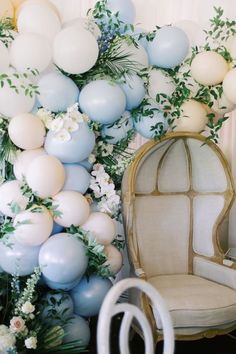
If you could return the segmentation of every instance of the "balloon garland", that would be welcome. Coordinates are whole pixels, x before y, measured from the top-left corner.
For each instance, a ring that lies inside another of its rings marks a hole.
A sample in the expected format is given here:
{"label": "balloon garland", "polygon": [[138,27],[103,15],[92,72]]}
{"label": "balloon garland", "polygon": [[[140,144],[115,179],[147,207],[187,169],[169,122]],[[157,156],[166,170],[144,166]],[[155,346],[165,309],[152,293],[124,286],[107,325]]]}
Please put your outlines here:
{"label": "balloon garland", "polygon": [[84,318],[97,315],[105,295],[112,285],[111,279],[120,271],[123,262],[121,250],[123,242],[117,235],[117,224],[120,220],[120,200],[119,191],[123,173],[132,159],[132,151],[128,146],[137,133],[148,139],[157,139],[170,130],[200,132],[208,129],[209,138],[217,142],[219,130],[236,104],[235,88],[236,26],[234,22],[223,18],[223,9],[217,9],[203,44],[196,34],[202,30],[190,21],[182,21],[172,26],[159,27],[148,33],[133,24],[135,20],[135,7],[131,0],[102,0],[97,2],[86,18],[78,18],[63,24],[58,9],[48,0],[3,0],[0,5],[0,174],[1,178],[0,193],[1,226],[0,231],[0,295],[3,306],[0,310],[0,351],[4,352],[10,349],[12,353],[34,349],[40,353],[49,352],[79,352],[88,345],[90,334],[88,323]]}

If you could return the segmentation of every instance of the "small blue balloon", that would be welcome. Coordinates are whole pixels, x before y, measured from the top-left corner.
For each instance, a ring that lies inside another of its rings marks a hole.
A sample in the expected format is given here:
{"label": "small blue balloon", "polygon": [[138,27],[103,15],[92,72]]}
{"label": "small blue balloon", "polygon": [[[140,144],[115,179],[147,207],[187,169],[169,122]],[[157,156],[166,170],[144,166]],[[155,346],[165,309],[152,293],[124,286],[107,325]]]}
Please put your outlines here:
{"label": "small blue balloon", "polygon": [[68,343],[74,341],[80,341],[81,346],[87,347],[89,343],[90,339],[90,329],[87,321],[83,318],[74,314],[63,328],[65,332],[65,335],[63,339],[63,343]]}
{"label": "small blue balloon", "polygon": [[79,124],[79,129],[71,133],[70,132],[71,138],[69,141],[60,141],[55,138],[54,132],[50,131],[47,134],[45,141],[44,148],[48,154],[57,157],[61,162],[66,163],[76,163],[82,161],[88,157],[94,149],[95,143],[95,134],[89,128],[86,122]]}
{"label": "small blue balloon", "polygon": [[88,278],[84,277],[76,287],[72,289],[70,293],[74,304],[74,312],[78,315],[87,317],[94,316],[98,314],[103,301],[105,296],[109,290],[112,286],[112,282],[108,279],[104,279],[96,275],[93,275]]}
{"label": "small blue balloon", "polygon": [[121,117],[125,110],[126,102],[125,94],[119,86],[106,80],[95,80],[86,85],[81,91],[79,99],[79,104],[82,111],[88,115],[91,120],[99,122],[103,124],[110,124],[114,122]]}
{"label": "small blue balloon", "polygon": [[86,158],[85,160],[79,162],[79,166],[80,165],[85,168],[88,172],[92,172],[91,171],[93,167],[93,163],[89,162]]}
{"label": "small blue balloon", "polygon": [[67,283],[72,282],[83,275],[86,270],[88,262],[88,259],[83,243],[71,234],[64,233],[60,233],[52,236],[43,244],[40,250],[39,255],[39,264],[42,269],[43,275],[49,280],[54,282],[63,283]]}
{"label": "small blue balloon", "polygon": [[53,222],[53,229],[51,235],[58,234],[56,233],[61,233],[63,231],[64,227],[60,225],[55,222]]}
{"label": "small blue balloon", "polygon": [[39,80],[37,86],[38,84],[38,89],[40,93],[38,96],[39,101],[42,106],[50,111],[55,112],[66,111],[68,107],[72,106],[74,104],[78,101],[79,94],[79,90],[75,83],[71,79],[60,73],[55,72],[51,72],[42,76]]}
{"label": "small blue balloon", "polygon": [[112,144],[116,144],[123,139],[127,137],[128,132],[133,129],[133,121],[129,112],[125,112],[120,120],[116,121],[114,124],[110,125],[103,125],[101,133],[103,138],[104,137],[107,141],[107,142]]}
{"label": "small blue balloon", "polygon": [[64,164],[65,174],[66,175],[65,179],[65,183],[63,187],[63,190],[67,190],[81,192],[79,193],[84,194],[87,190],[90,184],[91,176],[84,167],[80,166],[76,164]]}
{"label": "small blue balloon", "polygon": [[138,75],[134,74],[132,75],[127,75],[125,76],[125,80],[126,82],[120,85],[125,94],[126,98],[126,108],[127,110],[131,110],[139,106],[142,101],[144,97],[146,92],[144,84],[144,82]]}
{"label": "small blue balloon", "polygon": [[81,277],[78,278],[71,282],[63,283],[50,281],[50,280],[43,276],[43,280],[46,285],[51,289],[56,290],[61,290],[68,291],[72,290],[75,286],[77,286],[81,279]]}
{"label": "small blue balloon", "polygon": [[177,27],[171,26],[165,26],[160,29],[157,32],[154,39],[148,43],[147,48],[150,64],[155,65],[161,68],[173,68],[182,63],[188,53],[189,49],[189,40],[185,32],[181,29]]}
{"label": "small blue balloon", "polygon": [[[168,125],[167,121],[162,112],[158,111],[154,111],[153,115],[151,116],[141,116],[137,118],[137,121],[134,121],[134,127],[138,133],[147,139],[152,139],[167,131],[168,127]],[[149,105],[147,109],[150,109]]]}
{"label": "small blue balloon", "polygon": [[41,319],[45,322],[49,322],[54,325],[59,324],[63,321],[67,319],[73,314],[74,308],[73,302],[69,294],[66,293],[61,291],[52,291],[47,293],[45,297],[43,298],[42,309],[40,312]]}
{"label": "small blue balloon", "polygon": [[118,12],[118,16],[119,20],[127,24],[131,24],[134,22],[135,18],[135,8],[134,3],[130,0],[108,0],[107,3],[106,8],[110,10],[113,15],[116,15]]}
{"label": "small blue balloon", "polygon": [[38,266],[38,258],[40,247],[31,247],[18,243],[13,235],[11,234],[8,239],[8,244],[4,244],[3,241],[0,241],[0,265],[3,270],[8,273],[17,275],[21,276],[25,276],[33,273],[34,268]]}

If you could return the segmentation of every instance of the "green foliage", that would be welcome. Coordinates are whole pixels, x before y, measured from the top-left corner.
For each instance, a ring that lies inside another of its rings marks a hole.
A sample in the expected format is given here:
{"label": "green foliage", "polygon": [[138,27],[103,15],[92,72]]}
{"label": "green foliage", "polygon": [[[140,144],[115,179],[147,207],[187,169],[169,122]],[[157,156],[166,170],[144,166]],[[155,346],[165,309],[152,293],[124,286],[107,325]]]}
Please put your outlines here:
{"label": "green foliage", "polygon": [[12,18],[1,18],[0,21],[0,40],[8,47],[14,38],[12,34],[12,30],[14,30],[14,27]]}

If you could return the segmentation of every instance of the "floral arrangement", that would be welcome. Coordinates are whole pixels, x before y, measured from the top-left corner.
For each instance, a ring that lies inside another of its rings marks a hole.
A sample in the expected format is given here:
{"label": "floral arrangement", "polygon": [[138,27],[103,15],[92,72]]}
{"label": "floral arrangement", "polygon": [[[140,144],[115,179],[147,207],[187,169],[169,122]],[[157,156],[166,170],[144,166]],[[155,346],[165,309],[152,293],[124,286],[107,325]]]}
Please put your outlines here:
{"label": "floral arrangement", "polygon": [[[75,353],[84,352],[90,340],[89,318],[98,314],[102,302],[122,264],[123,237],[117,234],[117,225],[122,222],[120,191],[122,178],[125,170],[132,160],[135,152],[129,147],[137,133],[148,139],[158,139],[169,130],[185,130],[198,132],[209,129],[209,138],[217,142],[219,130],[236,104],[236,97],[231,95],[234,73],[236,23],[224,18],[222,9],[215,9],[216,15],[211,21],[211,27],[206,33],[206,43],[200,46],[194,45],[191,51],[188,36],[182,29],[174,26],[156,27],[154,31],[147,33],[134,26],[135,10],[131,0],[122,1],[102,0],[97,2],[86,18],[62,25],[57,9],[47,0],[41,4],[34,0],[27,0],[17,11],[17,33],[12,20],[5,15],[12,15],[13,8],[9,0],[9,6],[2,15],[0,11],[0,242],[0,353]],[[210,69],[219,65],[220,78],[213,72],[207,79],[201,64],[202,56],[208,60]],[[162,46],[166,40],[170,41],[170,51],[166,53]],[[71,45],[75,49],[75,55],[69,51]]]}

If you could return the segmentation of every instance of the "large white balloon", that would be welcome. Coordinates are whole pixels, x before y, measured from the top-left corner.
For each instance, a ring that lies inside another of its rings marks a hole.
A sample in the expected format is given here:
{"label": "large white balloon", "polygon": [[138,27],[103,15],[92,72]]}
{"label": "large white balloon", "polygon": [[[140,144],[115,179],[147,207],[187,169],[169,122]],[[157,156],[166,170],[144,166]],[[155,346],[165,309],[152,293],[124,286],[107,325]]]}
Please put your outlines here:
{"label": "large white balloon", "polygon": [[127,43],[127,41],[123,40],[120,45],[120,46],[119,50],[122,55],[127,55],[129,56],[128,59],[133,62],[137,69],[142,69],[148,66],[149,64],[148,55],[146,51],[143,46],[139,44],[136,47],[135,45],[131,43]]}
{"label": "large white balloon", "polygon": [[43,206],[34,205],[29,209],[22,212],[17,215],[14,220],[13,225],[15,227],[14,236],[18,242],[28,246],[37,246],[41,244],[47,240],[51,233],[53,228],[53,220],[49,211]]}
{"label": "large white balloon", "polygon": [[[165,94],[163,95],[171,96],[175,90],[175,85],[171,77],[162,70],[160,69],[152,69],[150,72],[149,76],[148,91],[150,97],[156,102],[156,95],[159,94]],[[159,106],[163,106],[162,105],[158,103]]]}
{"label": "large white balloon", "polygon": [[79,29],[75,27],[68,27],[59,32],[56,37],[53,46],[53,55],[55,64],[65,71],[71,74],[80,74],[85,72],[92,68],[95,64],[97,60],[99,52],[98,44],[94,36],[88,31],[84,29]]}
{"label": "large white balloon", "polygon": [[86,222],[81,226],[85,231],[89,231],[91,234],[88,236],[97,241],[97,242],[101,244],[106,245],[110,244],[114,239],[116,235],[116,231],[115,224],[111,217],[104,213],[100,212],[92,212]]}
{"label": "large white balloon", "polygon": [[41,198],[51,197],[58,193],[62,188],[64,184],[65,180],[65,173],[64,168],[61,162],[56,158],[52,156],[46,155],[41,155],[43,156],[36,157],[29,166],[26,175],[26,180],[31,189]]}
{"label": "large white balloon", "polygon": [[175,126],[174,130],[177,131],[199,132],[203,131],[207,123],[207,112],[201,103],[198,102],[192,99],[183,104],[180,108],[181,112],[181,116],[177,119],[174,121]]}
{"label": "large white balloon", "polygon": [[235,107],[235,104],[234,104],[228,100],[224,93],[223,93],[221,97],[217,100],[216,100],[211,108],[213,112],[220,114],[220,115],[224,115],[225,114],[233,111]]}
{"label": "large white balloon", "polygon": [[229,70],[229,65],[223,57],[219,54],[214,51],[205,51],[196,55],[191,64],[191,72],[194,79],[199,83],[206,86],[216,85],[222,82],[225,76]]}
{"label": "large white balloon", "polygon": [[223,90],[224,94],[228,100],[234,104],[236,104],[236,68],[230,70],[225,77],[223,83]]}
{"label": "large white balloon", "polygon": [[24,210],[27,206],[28,202],[28,198],[22,194],[20,187],[20,182],[16,180],[11,180],[13,181],[8,181],[4,183],[0,186],[0,212],[7,216],[11,217],[15,217],[16,213]]}
{"label": "large white balloon", "polygon": [[10,56],[11,64],[19,71],[25,71],[29,68],[36,69],[41,72],[47,68],[51,62],[52,58],[52,51],[50,43],[47,38],[37,34],[24,33],[17,36],[15,40],[12,43],[10,51]]}
{"label": "large white balloon", "polygon": [[50,7],[46,4],[41,2],[30,2],[30,3],[23,5],[19,13],[17,21],[17,26],[19,33],[34,33],[42,35],[49,39],[51,41],[53,40],[56,34],[60,31],[61,25],[60,20],[56,12]]}
{"label": "large white balloon", "polygon": [[16,116],[10,121],[8,129],[9,136],[13,143],[17,146],[22,149],[35,149],[39,148],[43,145],[46,132],[44,125],[40,119],[40,118],[29,113],[24,113],[26,114],[21,114]]}
{"label": "large white balloon", "polygon": [[8,70],[10,62],[9,54],[8,50],[2,41],[0,41],[0,73],[5,72]]}
{"label": "large white balloon", "polygon": [[55,222],[65,227],[70,227],[73,223],[73,225],[78,226],[82,224],[86,221],[89,216],[90,210],[89,204],[87,200],[81,193],[74,191],[63,191],[54,196],[54,204],[61,213],[61,215],[54,218]]}
{"label": "large white balloon", "polygon": [[40,149],[27,150],[23,151],[17,155],[17,156],[14,162],[13,169],[16,179],[21,180],[26,176],[29,166],[33,160],[35,158],[39,156],[47,154],[46,153],[46,151],[42,148],[38,148]]}
{"label": "large white balloon", "polygon": [[72,27],[74,27],[80,30],[80,29],[84,29],[89,31],[94,35],[96,39],[101,36],[101,32],[97,24],[90,18],[86,18],[80,17],[81,18],[76,18],[72,20],[68,21],[64,23],[63,28]]}
{"label": "large white balloon", "polygon": [[206,35],[204,32],[204,28],[197,23],[193,21],[189,20],[183,20],[176,22],[174,25],[179,28],[180,28],[187,34],[190,44],[191,47],[200,46],[204,45],[205,43],[205,39]]}

